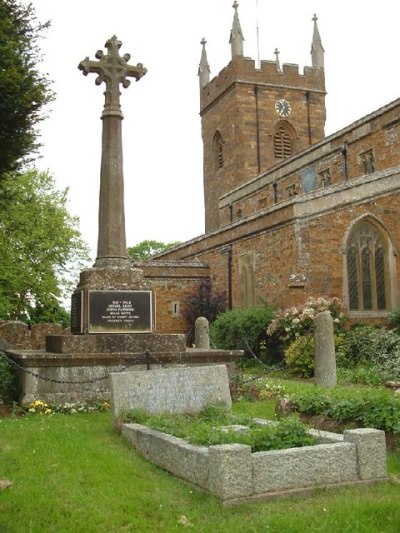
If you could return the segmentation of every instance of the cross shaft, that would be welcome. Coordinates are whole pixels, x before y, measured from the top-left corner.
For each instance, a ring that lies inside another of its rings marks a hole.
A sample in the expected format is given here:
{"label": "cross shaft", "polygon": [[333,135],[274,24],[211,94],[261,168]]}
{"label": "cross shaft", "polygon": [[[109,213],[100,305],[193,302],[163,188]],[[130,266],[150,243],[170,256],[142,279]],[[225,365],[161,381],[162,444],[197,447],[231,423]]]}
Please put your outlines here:
{"label": "cross shaft", "polygon": [[131,77],[137,81],[146,74],[146,69],[140,64],[133,66],[128,64],[130,54],[119,56],[119,49],[122,44],[115,35],[104,44],[109,51],[105,55],[101,49],[96,54],[97,61],[93,61],[86,57],[78,66],[85,76],[92,72],[98,75],[95,81],[96,85],[106,83],[105,103],[102,115],[102,148],[99,203],[99,224],[97,256],[95,266],[102,267],[129,266],[130,262],[127,254],[125,230],[123,166],[122,149],[122,121],[123,117],[120,104],[120,83],[125,88],[129,87],[131,81],[126,78]]}

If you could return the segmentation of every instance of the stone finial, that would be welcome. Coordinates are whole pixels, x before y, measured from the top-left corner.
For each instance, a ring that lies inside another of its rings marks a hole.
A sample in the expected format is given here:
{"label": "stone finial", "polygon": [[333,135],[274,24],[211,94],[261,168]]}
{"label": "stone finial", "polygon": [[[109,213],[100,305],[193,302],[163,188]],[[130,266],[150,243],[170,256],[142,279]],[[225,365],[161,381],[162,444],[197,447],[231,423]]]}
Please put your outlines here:
{"label": "stone finial", "polygon": [[105,44],[108,51],[106,55],[101,49],[96,52],[95,56],[98,61],[91,60],[87,57],[79,63],[78,68],[82,71],[85,76],[91,73],[96,73],[98,76],[95,81],[96,85],[100,85],[104,81],[106,85],[105,100],[103,115],[108,114],[116,114],[122,116],[119,98],[120,96],[119,86],[121,83],[124,88],[128,88],[131,82],[126,78],[133,77],[137,81],[146,74],[147,70],[140,63],[135,66],[129,65],[130,54],[119,55],[119,50],[122,44],[114,34]]}
{"label": "stone finial", "polygon": [[207,41],[203,38],[200,44],[202,45],[201,59],[200,62],[198,72],[200,88],[201,89],[209,83],[210,79],[210,68],[208,63],[206,50],[205,46]]}
{"label": "stone finial", "polygon": [[232,27],[230,35],[230,39],[232,58],[236,56],[243,56],[243,47],[244,37],[241,28],[237,9],[239,5],[236,0],[235,0],[233,6],[234,10],[235,10]]}
{"label": "stone finial", "polygon": [[318,18],[315,13],[312,19],[314,23],[313,36],[311,49],[312,65],[314,68],[323,69],[324,67],[324,50],[318,28],[317,22]]}
{"label": "stone finial", "polygon": [[280,64],[279,56],[280,52],[279,51],[276,47],[274,53],[276,57],[275,63],[276,62],[277,71],[279,72],[283,72],[282,71]]}

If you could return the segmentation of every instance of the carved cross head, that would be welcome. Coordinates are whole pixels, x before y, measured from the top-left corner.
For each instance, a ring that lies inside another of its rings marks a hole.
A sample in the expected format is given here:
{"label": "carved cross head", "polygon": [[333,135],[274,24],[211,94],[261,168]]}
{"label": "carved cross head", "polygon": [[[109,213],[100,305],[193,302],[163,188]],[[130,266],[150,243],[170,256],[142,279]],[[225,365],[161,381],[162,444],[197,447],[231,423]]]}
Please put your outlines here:
{"label": "carved cross head", "polygon": [[98,86],[104,81],[106,85],[105,96],[105,102],[103,115],[118,115],[122,116],[119,98],[121,94],[119,88],[120,83],[125,88],[129,87],[131,81],[126,78],[131,77],[138,81],[146,74],[147,71],[140,62],[135,66],[127,64],[130,59],[130,54],[119,55],[119,50],[122,44],[115,35],[106,42],[105,46],[109,52],[106,55],[101,49],[96,52],[95,56],[98,61],[91,60],[87,57],[79,63],[78,67],[86,77],[89,73],[94,73],[98,74],[95,82]]}

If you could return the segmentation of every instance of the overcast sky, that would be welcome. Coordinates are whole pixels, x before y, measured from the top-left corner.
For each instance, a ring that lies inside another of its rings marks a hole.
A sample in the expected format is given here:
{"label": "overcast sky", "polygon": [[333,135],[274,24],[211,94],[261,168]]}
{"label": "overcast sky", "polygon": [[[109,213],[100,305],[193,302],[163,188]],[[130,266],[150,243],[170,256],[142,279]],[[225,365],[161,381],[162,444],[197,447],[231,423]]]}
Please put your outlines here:
{"label": "overcast sky", "polygon": [[[234,12],[231,0],[31,0],[41,21],[51,20],[51,28],[41,46],[44,55],[43,68],[54,82],[56,101],[52,103],[50,117],[42,124],[41,141],[44,145],[37,166],[52,172],[59,188],[69,187],[69,211],[80,218],[82,235],[91,247],[94,259],[97,245],[97,218],[101,141],[101,114],[104,102],[104,86],[95,86],[95,74],[84,77],[77,67],[79,62],[87,56],[94,60],[96,51],[114,34],[122,41],[121,54],[131,53],[131,64],[142,63],[148,70],[146,76],[122,92],[126,229],[128,247],[148,238],[166,242],[189,239],[204,233],[202,173],[202,149],[197,71],[201,52],[200,40],[205,37],[212,78],[230,61],[229,36]],[[400,96],[399,39],[400,3],[394,0],[382,0],[378,2],[291,0],[279,3],[268,0],[239,0],[239,16],[245,39],[244,54],[255,59],[274,60],[274,48],[279,47],[281,63],[298,63],[301,69],[311,64],[310,51],[313,26],[312,15],[317,12],[319,29],[324,47],[327,95],[326,102],[327,111],[326,134],[331,134]]]}

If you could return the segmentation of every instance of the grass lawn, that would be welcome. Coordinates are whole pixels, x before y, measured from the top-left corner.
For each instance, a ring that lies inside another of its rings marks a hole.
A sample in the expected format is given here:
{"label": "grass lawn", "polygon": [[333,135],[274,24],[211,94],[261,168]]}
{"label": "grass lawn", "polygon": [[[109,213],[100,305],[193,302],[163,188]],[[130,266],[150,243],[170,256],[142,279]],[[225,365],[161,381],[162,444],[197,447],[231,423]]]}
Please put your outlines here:
{"label": "grass lawn", "polygon": [[[0,479],[8,479],[13,483],[11,487],[0,492],[0,533],[135,532],[158,531],[162,532],[189,531],[214,533],[287,532],[321,531],[328,532],[400,532],[400,483],[381,483],[330,490],[316,490],[310,496],[222,507],[215,498],[143,460],[112,427],[110,413],[68,415],[56,414],[52,416],[36,415],[19,418],[0,418]],[[272,401],[242,402],[234,404],[234,412],[269,417],[272,412]],[[390,473],[400,479],[400,453],[391,452],[389,456]]]}

